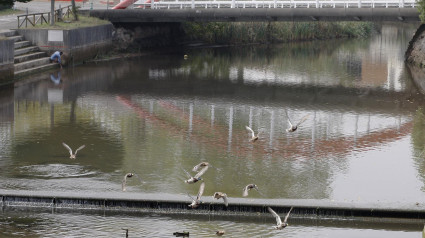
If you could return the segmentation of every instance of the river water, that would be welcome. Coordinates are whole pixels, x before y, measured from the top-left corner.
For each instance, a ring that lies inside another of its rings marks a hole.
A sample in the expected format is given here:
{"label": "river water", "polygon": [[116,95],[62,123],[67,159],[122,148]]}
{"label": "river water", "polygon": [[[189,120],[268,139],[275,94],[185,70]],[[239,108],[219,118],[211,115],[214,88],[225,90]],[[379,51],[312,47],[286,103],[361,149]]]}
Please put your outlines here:
{"label": "river water", "polygon": [[[167,50],[137,58],[87,64],[32,76],[0,92],[0,189],[10,191],[71,192],[76,194],[93,193],[120,194],[122,177],[129,172],[136,173],[143,182],[134,177],[127,180],[127,194],[158,194],[158,196],[196,194],[199,186],[185,184],[186,175],[184,171],[203,161],[208,161],[212,166],[203,177],[206,183],[205,194],[209,196],[218,191],[226,192],[229,197],[242,197],[242,188],[249,183],[257,183],[260,192],[250,191],[249,199],[313,199],[360,204],[398,204],[412,207],[425,203],[425,132],[425,112],[421,107],[424,101],[404,64],[404,53],[416,27],[411,25],[384,25],[379,27],[380,33],[368,39],[333,40],[263,46],[225,47],[191,47],[181,50]],[[165,237],[179,230],[191,230],[198,237],[211,237],[215,229],[226,229],[231,237],[281,237],[282,231],[273,230],[274,219],[219,218],[185,215],[77,213],[9,209],[0,212],[0,236],[54,237],[111,236],[124,234],[122,228],[128,228],[136,236]],[[401,224],[325,224],[295,220],[294,224],[283,231],[286,237],[419,237],[422,226]],[[63,142],[75,149],[84,144],[85,148],[79,151],[76,160],[71,160]],[[292,133],[286,132],[288,116],[294,124],[306,116],[306,120]],[[245,126],[261,131],[259,141],[249,143],[250,135]]]}

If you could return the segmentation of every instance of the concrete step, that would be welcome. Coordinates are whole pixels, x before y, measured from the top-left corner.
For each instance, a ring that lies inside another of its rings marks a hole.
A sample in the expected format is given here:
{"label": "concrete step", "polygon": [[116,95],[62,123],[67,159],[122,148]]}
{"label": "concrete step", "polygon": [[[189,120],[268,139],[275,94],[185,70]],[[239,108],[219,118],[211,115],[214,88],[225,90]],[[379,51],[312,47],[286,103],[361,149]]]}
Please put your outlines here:
{"label": "concrete step", "polygon": [[31,43],[28,41],[18,41],[20,42],[15,42],[14,45],[14,49],[17,49],[26,47],[31,46]]}
{"label": "concrete step", "polygon": [[15,79],[21,77],[32,74],[39,73],[39,72],[51,69],[54,69],[59,67],[59,64],[55,63],[49,63],[44,65],[36,67],[23,70],[15,71],[14,73]]}
{"label": "concrete step", "polygon": [[35,52],[27,54],[26,54],[18,56],[17,55],[14,59],[14,63],[20,63],[31,60],[39,58],[45,57],[48,55],[44,52]]}
{"label": "concrete step", "polygon": [[44,58],[40,58],[27,61],[20,63],[14,64],[14,71],[20,71],[31,68],[38,67],[43,65],[50,64],[50,62],[49,57],[42,57]]}
{"label": "concrete step", "polygon": [[16,41],[14,42],[22,41],[23,40],[23,36],[17,35],[15,36],[11,36],[6,38]]}
{"label": "concrete step", "polygon": [[39,51],[39,48],[36,46],[32,46],[23,48],[15,49],[14,54],[15,57],[20,55],[27,54],[32,52]]}
{"label": "concrete step", "polygon": [[14,30],[0,30],[0,37],[9,37],[14,36],[18,33]]}

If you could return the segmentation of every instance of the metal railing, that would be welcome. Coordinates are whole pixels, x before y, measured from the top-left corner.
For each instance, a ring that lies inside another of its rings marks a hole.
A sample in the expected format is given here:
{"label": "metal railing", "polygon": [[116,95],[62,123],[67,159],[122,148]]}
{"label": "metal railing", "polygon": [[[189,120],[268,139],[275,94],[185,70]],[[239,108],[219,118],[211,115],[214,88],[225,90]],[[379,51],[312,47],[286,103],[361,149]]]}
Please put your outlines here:
{"label": "metal railing", "polygon": [[229,0],[210,1],[202,0],[176,0],[171,1],[169,0],[153,1],[146,3],[146,0],[139,0],[133,4],[138,8],[165,9],[184,9],[189,8],[193,9],[198,8],[413,8],[417,5],[415,0],[299,0],[301,1],[293,0],[269,0],[265,1]]}
{"label": "metal railing", "polygon": [[[18,28],[32,26],[39,24],[41,25],[45,23],[46,24],[50,24],[51,14],[52,13],[49,12],[45,13],[36,13],[20,15],[17,16],[18,20]],[[55,22],[63,20],[65,18],[70,18],[71,14],[73,16],[74,14],[72,10],[72,6],[70,5],[65,7],[57,9],[54,12]]]}

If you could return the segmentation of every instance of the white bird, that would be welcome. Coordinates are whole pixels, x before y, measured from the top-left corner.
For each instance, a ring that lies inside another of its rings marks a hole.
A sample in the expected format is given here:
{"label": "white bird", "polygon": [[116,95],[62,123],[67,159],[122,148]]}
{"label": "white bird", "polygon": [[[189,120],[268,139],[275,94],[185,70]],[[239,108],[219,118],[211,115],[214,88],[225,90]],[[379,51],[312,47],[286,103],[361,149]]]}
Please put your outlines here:
{"label": "white bird", "polygon": [[282,222],[280,217],[274,210],[269,207],[268,206],[268,210],[276,219],[277,226],[274,227],[279,230],[280,230],[288,226],[287,220],[288,220],[291,210],[292,212],[293,207],[291,207],[289,211],[285,217],[283,222]]}
{"label": "white bird", "polygon": [[126,182],[127,178],[130,178],[134,176],[137,177],[142,183],[142,181],[138,175],[133,173],[127,173],[124,177],[122,183],[122,191],[126,191]]}
{"label": "white bird", "polygon": [[186,173],[189,178],[190,179],[185,180],[185,184],[186,183],[190,184],[195,183],[200,180],[202,180],[201,176],[208,170],[208,166],[205,166],[205,167],[200,170],[202,171],[199,171],[196,175],[192,177],[187,171],[183,169],[185,173]]}
{"label": "white bird", "polygon": [[258,188],[258,186],[254,184],[249,184],[245,187],[244,187],[243,191],[243,195],[242,193],[243,197],[249,196],[248,195],[248,191],[252,189],[256,189],[259,193]]}
{"label": "white bird", "polygon": [[75,152],[73,155],[72,149],[68,146],[68,145],[63,142],[62,141],[63,146],[69,150],[70,155],[70,159],[76,159],[77,152],[85,147],[85,145],[80,146]]}
{"label": "white bird", "polygon": [[206,183],[202,182],[199,189],[196,199],[192,198],[188,193],[188,196],[192,199],[192,203],[189,205],[188,206],[192,208],[197,208],[201,203],[201,198],[204,191],[205,185],[205,184]]}
{"label": "white bird", "polygon": [[219,192],[215,192],[213,196],[213,198],[217,199],[217,200],[221,198],[222,198],[226,207],[228,206],[228,202],[227,195],[226,193]]}
{"label": "white bird", "polygon": [[197,172],[198,172],[198,171],[201,167],[205,167],[212,166],[207,162],[202,162],[193,167],[192,171]]}
{"label": "white bird", "polygon": [[309,116],[309,114],[305,116],[295,125],[292,124],[290,119],[287,113],[286,112],[287,118],[287,119],[289,126],[286,130],[288,132],[293,132],[297,130],[299,125],[305,121]]}
{"label": "white bird", "polygon": [[254,132],[250,127],[246,126],[246,129],[251,132],[251,139],[248,141],[252,142],[256,142],[259,138],[260,133],[259,131],[256,137]]}

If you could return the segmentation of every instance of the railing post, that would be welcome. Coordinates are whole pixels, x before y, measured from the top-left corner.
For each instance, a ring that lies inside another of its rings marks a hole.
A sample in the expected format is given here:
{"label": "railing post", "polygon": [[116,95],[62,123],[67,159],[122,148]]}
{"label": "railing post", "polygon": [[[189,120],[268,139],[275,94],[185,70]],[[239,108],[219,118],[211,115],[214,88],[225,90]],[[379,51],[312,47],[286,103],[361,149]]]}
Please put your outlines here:
{"label": "railing post", "polygon": [[358,8],[361,8],[361,0],[358,0]]}
{"label": "railing post", "polygon": [[231,7],[231,8],[235,8],[235,0],[232,0]]}
{"label": "railing post", "polygon": [[316,0],[316,8],[319,8],[319,0]]}
{"label": "railing post", "polygon": [[192,0],[191,4],[191,8],[194,9],[195,7],[195,2],[196,1]]}
{"label": "railing post", "polygon": [[277,0],[274,0],[274,8],[277,8]]}
{"label": "railing post", "polygon": [[155,8],[154,7],[154,0],[151,0],[151,9]]}
{"label": "railing post", "polygon": [[400,0],[399,6],[400,8],[404,8],[404,0]]}

